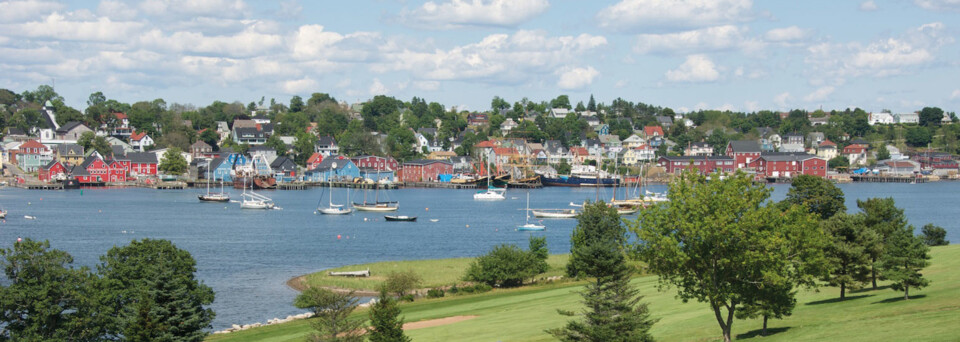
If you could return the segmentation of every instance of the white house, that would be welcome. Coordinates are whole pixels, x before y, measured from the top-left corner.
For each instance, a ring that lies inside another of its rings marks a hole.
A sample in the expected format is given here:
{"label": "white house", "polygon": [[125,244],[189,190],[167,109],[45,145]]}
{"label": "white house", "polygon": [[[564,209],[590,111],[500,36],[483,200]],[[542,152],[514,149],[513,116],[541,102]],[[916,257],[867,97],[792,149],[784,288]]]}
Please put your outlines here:
{"label": "white house", "polygon": [[622,145],[627,148],[631,148],[638,147],[644,144],[645,140],[638,135],[636,134],[632,134],[627,138],[622,141]]}
{"label": "white house", "polygon": [[565,118],[571,111],[565,108],[551,108],[549,112],[550,117],[555,118]]}
{"label": "white house", "polygon": [[518,126],[518,123],[511,118],[507,118],[501,125],[500,128],[501,130],[504,134],[505,135]]}
{"label": "white house", "polygon": [[895,124],[895,119],[893,115],[889,113],[870,113],[868,119],[868,125],[885,124]]}
{"label": "white house", "polygon": [[902,124],[918,124],[919,122],[919,114],[917,113],[902,113],[896,115],[896,122]]}
{"label": "white house", "polygon": [[145,151],[147,147],[154,145],[154,140],[145,132],[135,132],[131,134],[130,141],[130,145],[135,149],[141,152]]}

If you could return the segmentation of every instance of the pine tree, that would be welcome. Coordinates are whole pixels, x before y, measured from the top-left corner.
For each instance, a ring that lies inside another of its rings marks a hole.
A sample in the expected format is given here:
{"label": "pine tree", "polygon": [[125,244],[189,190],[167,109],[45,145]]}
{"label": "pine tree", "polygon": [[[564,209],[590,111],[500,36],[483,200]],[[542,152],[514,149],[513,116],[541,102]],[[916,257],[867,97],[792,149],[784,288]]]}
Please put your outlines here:
{"label": "pine tree", "polygon": [[872,263],[870,259],[870,246],[876,245],[880,238],[877,233],[865,227],[863,214],[851,215],[844,213],[839,213],[822,223],[824,231],[830,235],[832,240],[825,250],[829,264],[833,266],[829,274],[824,279],[830,286],[839,286],[841,290],[840,298],[844,300],[847,288],[858,288],[869,280],[870,276]]}
{"label": "pine tree", "polygon": [[929,285],[929,281],[923,277],[919,271],[929,265],[929,248],[920,237],[913,236],[913,226],[897,231],[890,238],[887,244],[885,253],[880,263],[881,272],[884,277],[892,282],[891,288],[896,291],[903,291],[905,300],[909,299],[909,291],[910,287],[918,289]]}
{"label": "pine tree", "polygon": [[372,327],[369,331],[369,341],[374,342],[408,342],[412,340],[409,337],[405,336],[403,330],[403,318],[399,317],[400,311],[396,299],[391,296],[385,291],[381,291],[380,295],[377,301],[371,308],[369,314]]}

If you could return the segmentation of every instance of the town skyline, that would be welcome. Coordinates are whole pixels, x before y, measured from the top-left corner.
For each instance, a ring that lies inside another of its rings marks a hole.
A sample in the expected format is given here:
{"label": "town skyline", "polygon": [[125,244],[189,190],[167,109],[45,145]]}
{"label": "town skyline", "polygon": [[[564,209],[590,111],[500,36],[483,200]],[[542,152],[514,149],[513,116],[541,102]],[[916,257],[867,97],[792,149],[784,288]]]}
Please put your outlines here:
{"label": "town skyline", "polygon": [[405,100],[415,96],[463,110],[489,110],[490,99],[497,95],[512,103],[526,97],[539,103],[566,93],[574,104],[594,96],[598,102],[609,103],[618,97],[672,108],[680,112],[710,109],[741,111],[863,107],[867,112],[912,112],[926,106],[939,106],[952,113],[960,104],[960,87],[951,78],[959,69],[951,57],[959,53],[951,20],[960,8],[955,2],[930,0],[900,1],[818,2],[807,6],[734,0],[662,3],[650,0],[630,0],[589,3],[539,0],[511,1],[365,2],[330,5],[308,2],[182,1],[156,0],[135,3],[112,1],[53,2],[49,1],[9,1],[0,3],[0,52],[0,81],[16,92],[34,89],[38,84],[53,84],[69,106],[84,109],[89,94],[100,90],[109,98],[129,103],[157,98],[203,106],[217,100],[246,103],[264,98],[287,104],[292,96],[322,91],[348,103],[361,102],[381,94]]}

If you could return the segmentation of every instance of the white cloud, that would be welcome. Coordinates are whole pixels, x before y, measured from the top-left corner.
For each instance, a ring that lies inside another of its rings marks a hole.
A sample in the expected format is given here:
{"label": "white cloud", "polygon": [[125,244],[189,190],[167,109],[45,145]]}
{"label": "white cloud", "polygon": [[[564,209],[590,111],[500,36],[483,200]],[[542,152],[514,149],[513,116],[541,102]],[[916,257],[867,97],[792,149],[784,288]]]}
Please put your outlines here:
{"label": "white cloud", "polygon": [[601,10],[596,17],[600,27],[617,31],[635,31],[645,29],[676,29],[705,27],[746,21],[751,15],[752,0],[623,0],[618,3]]}
{"label": "white cloud", "polygon": [[914,0],[915,4],[920,7],[929,10],[938,11],[945,10],[956,11],[960,11],[960,1],[956,0]]}
{"label": "white cloud", "polygon": [[378,78],[374,78],[368,90],[369,95],[373,96],[378,95],[383,95],[387,94],[389,90],[385,86]]}
{"label": "white cloud", "polygon": [[282,83],[282,88],[286,94],[299,94],[308,92],[317,89],[318,83],[314,80],[308,77],[303,78],[294,80],[287,80]]}
{"label": "white cloud", "polygon": [[859,6],[860,11],[874,11],[878,10],[878,7],[873,0],[863,1]]}
{"label": "white cloud", "polygon": [[278,35],[259,33],[256,28],[255,21],[245,30],[232,35],[218,36],[208,36],[198,32],[185,32],[181,31],[166,35],[159,30],[155,29],[141,36],[140,42],[145,45],[172,52],[185,52],[201,54],[215,54],[234,57],[245,56],[255,56],[267,54],[278,49],[283,43],[283,38]]}
{"label": "white cloud", "polygon": [[412,11],[404,11],[401,15],[402,20],[412,26],[445,29],[469,26],[485,26],[514,27],[544,12],[549,6],[548,0],[451,0],[439,4],[429,0],[419,8]]}
{"label": "white cloud", "polygon": [[620,80],[619,80],[614,84],[614,88],[620,89],[626,87],[628,84],[629,86],[629,81],[622,79]]}
{"label": "white cloud", "polygon": [[832,86],[825,86],[817,89],[803,98],[807,102],[817,102],[826,100],[836,89]]}
{"label": "white cloud", "polygon": [[834,43],[823,43],[810,46],[805,62],[813,67],[812,74],[834,77],[871,75],[879,77],[904,73],[906,69],[928,64],[935,60],[935,55],[939,48],[945,44],[952,42],[953,38],[945,34],[945,27],[942,23],[934,22],[911,30],[899,37],[892,37],[865,44],[854,42],[844,44]]}
{"label": "white cloud", "polygon": [[692,55],[687,57],[686,61],[676,69],[667,71],[665,75],[668,80],[674,82],[708,82],[717,80],[719,77],[719,73],[716,69],[714,64],[710,59],[703,55]]}
{"label": "white cloud", "polygon": [[23,22],[41,19],[53,12],[62,9],[63,5],[57,2],[51,1],[39,1],[29,0],[27,1],[4,1],[0,2],[0,23],[10,23]]}
{"label": "white cloud", "polygon": [[558,71],[559,79],[557,85],[560,89],[567,90],[581,89],[592,84],[594,80],[599,74],[597,70],[591,66],[584,68],[566,68],[568,69]]}
{"label": "white cloud", "polygon": [[951,100],[960,98],[960,89],[955,89],[951,94],[950,98]]}
{"label": "white cloud", "polygon": [[710,51],[716,51],[738,49],[752,51],[761,49],[763,45],[759,40],[745,36],[750,29],[731,25],[725,25],[701,29],[665,34],[639,34],[633,51],[639,54],[652,53],[675,54],[686,54]]}
{"label": "white cloud", "polygon": [[164,17],[165,16],[181,18],[188,17],[200,17],[231,18],[235,19],[245,17],[248,9],[246,3],[241,0],[148,0],[141,3],[140,7],[144,12],[151,15]]}
{"label": "white cloud", "polygon": [[138,12],[135,8],[131,8],[126,3],[119,1],[105,0],[100,2],[97,8],[97,14],[103,17],[111,18],[117,20],[132,20],[136,18]]}
{"label": "white cloud", "polygon": [[760,106],[758,101],[745,101],[744,104],[746,111],[751,112],[755,112],[759,110]]}
{"label": "white cloud", "polygon": [[789,92],[785,92],[780,94],[779,94],[774,97],[773,102],[782,109],[782,108],[786,108],[789,107],[787,102],[791,100],[791,96]]}
{"label": "white cloud", "polygon": [[92,20],[79,20],[57,13],[52,13],[41,20],[17,24],[0,25],[0,29],[9,35],[33,38],[60,40],[94,41],[109,42],[123,42],[131,40],[144,27],[143,23],[126,21],[119,22],[103,17]]}
{"label": "white cloud", "polygon": [[726,103],[715,109],[722,111],[732,111],[730,112],[736,111],[736,109],[732,104]]}
{"label": "white cloud", "polygon": [[790,26],[790,27],[774,29],[769,30],[764,36],[767,41],[776,42],[782,42],[800,40],[805,39],[808,35],[808,31],[800,28],[796,26]]}
{"label": "white cloud", "polygon": [[428,91],[433,91],[438,90],[440,86],[440,82],[436,81],[414,81],[413,84],[414,88],[421,90]]}

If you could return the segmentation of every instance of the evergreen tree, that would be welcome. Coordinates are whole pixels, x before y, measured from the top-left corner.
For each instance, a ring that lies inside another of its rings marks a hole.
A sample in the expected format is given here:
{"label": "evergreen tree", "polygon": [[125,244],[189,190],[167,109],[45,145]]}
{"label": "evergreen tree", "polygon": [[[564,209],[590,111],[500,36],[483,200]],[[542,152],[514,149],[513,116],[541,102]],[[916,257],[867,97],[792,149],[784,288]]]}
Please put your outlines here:
{"label": "evergreen tree", "polygon": [[603,253],[607,247],[606,242],[611,240],[617,248],[618,252],[622,253],[624,244],[626,240],[626,229],[621,223],[620,217],[617,213],[615,208],[609,206],[602,201],[584,205],[584,209],[578,217],[578,223],[571,235],[571,255],[567,267],[567,275],[574,278],[598,277],[604,274],[597,269],[604,260],[598,260],[596,253]]}
{"label": "evergreen tree", "polygon": [[891,236],[880,264],[881,270],[884,277],[892,282],[891,288],[896,291],[903,291],[905,300],[909,299],[909,291],[911,287],[918,289],[929,285],[929,281],[923,277],[920,271],[929,265],[930,256],[928,255],[929,247],[924,243],[922,238],[913,236],[913,226],[907,229],[899,230]]}
{"label": "evergreen tree", "polygon": [[847,287],[855,289],[869,280],[872,262],[869,248],[878,243],[879,237],[874,231],[867,229],[864,223],[864,215],[860,214],[854,215],[840,213],[822,222],[822,228],[831,236],[831,242],[825,250],[829,265],[833,266],[830,272],[823,280],[832,286],[839,286],[841,290],[840,298],[844,300]]}
{"label": "evergreen tree", "polygon": [[587,110],[592,111],[597,111],[597,108],[595,100],[593,95],[591,93],[587,106]]}
{"label": "evergreen tree", "polygon": [[795,204],[804,206],[811,212],[816,214],[822,219],[827,219],[839,212],[845,212],[846,208],[844,202],[844,194],[838,187],[831,182],[823,178],[809,175],[800,175],[794,179],[783,203],[789,205]]}
{"label": "evergreen tree", "polygon": [[939,246],[948,245],[949,241],[945,240],[946,232],[944,228],[935,225],[931,223],[923,226],[922,231],[924,242],[929,246]]}
{"label": "evergreen tree", "polygon": [[880,143],[880,145],[877,149],[876,153],[877,157],[877,160],[887,160],[891,158],[890,152],[887,148],[885,143]]}
{"label": "evergreen tree", "polygon": [[864,201],[858,200],[857,205],[865,214],[864,221],[864,225],[875,233],[878,239],[874,241],[872,245],[868,246],[868,251],[871,258],[871,273],[872,289],[877,290],[877,280],[878,276],[877,269],[879,260],[883,257],[886,245],[891,235],[902,230],[907,229],[907,221],[902,209],[897,208],[893,198],[871,198]]}
{"label": "evergreen tree", "polygon": [[370,320],[372,326],[369,331],[368,336],[370,342],[408,342],[412,340],[409,337],[404,335],[403,326],[403,318],[399,317],[401,312],[396,299],[389,295],[386,290],[381,290],[380,294],[376,303],[371,306],[369,313]]}

